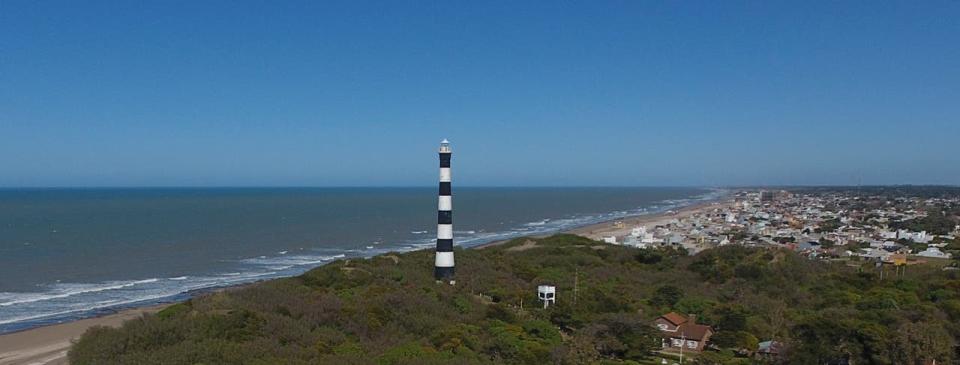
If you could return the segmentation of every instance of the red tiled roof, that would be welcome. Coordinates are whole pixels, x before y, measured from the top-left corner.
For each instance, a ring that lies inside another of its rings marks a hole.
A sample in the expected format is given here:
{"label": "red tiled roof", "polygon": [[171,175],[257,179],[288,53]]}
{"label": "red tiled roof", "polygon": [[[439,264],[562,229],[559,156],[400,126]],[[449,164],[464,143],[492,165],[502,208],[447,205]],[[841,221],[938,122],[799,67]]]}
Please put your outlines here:
{"label": "red tiled roof", "polygon": [[700,341],[706,341],[712,333],[712,330],[710,326],[697,324],[685,323],[680,326],[676,332],[673,332],[673,337],[678,337],[682,335],[685,335],[687,339],[695,340]]}
{"label": "red tiled roof", "polygon": [[677,326],[678,326],[688,321],[687,317],[682,315],[675,312],[670,312],[660,317]]}

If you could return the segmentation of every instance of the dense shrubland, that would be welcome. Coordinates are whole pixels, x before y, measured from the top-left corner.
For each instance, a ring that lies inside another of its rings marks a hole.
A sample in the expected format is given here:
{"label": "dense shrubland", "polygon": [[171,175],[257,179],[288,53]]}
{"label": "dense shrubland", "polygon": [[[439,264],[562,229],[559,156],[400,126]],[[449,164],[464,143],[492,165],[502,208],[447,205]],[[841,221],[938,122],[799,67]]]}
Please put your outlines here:
{"label": "dense shrubland", "polygon": [[[931,266],[910,266],[904,280],[879,280],[871,269],[808,260],[787,251],[728,246],[691,257],[672,249],[644,250],[606,245],[576,236],[559,235],[538,240],[531,249],[524,238],[490,249],[457,251],[457,286],[435,283],[432,277],[433,255],[430,251],[385,255],[365,260],[340,260],[297,277],[270,281],[205,295],[127,323],[119,329],[95,328],[88,331],[69,352],[73,364],[317,364],[477,364],[498,363],[521,364],[651,363],[659,340],[649,321],[669,309],[692,314],[715,328],[714,349],[694,360],[702,364],[755,363],[749,357],[759,341],[775,339],[789,344],[786,363],[819,364],[846,360],[860,364],[916,364],[935,357],[940,364],[954,360],[960,327],[960,281],[957,274]],[[544,283],[558,285],[558,304],[544,311],[536,299],[535,286]]]}

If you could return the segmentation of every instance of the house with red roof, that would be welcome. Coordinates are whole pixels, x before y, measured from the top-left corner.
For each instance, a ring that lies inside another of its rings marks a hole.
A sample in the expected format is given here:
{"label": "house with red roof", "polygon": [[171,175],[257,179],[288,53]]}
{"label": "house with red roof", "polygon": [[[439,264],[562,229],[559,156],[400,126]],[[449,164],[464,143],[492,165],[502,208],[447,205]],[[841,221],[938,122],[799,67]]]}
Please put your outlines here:
{"label": "house with red roof", "polygon": [[654,325],[660,330],[662,337],[662,346],[664,350],[671,351],[679,351],[683,347],[683,351],[700,352],[702,351],[712,335],[713,331],[711,327],[706,325],[696,324],[696,315],[685,316],[675,312],[670,312],[659,317],[653,321]]}

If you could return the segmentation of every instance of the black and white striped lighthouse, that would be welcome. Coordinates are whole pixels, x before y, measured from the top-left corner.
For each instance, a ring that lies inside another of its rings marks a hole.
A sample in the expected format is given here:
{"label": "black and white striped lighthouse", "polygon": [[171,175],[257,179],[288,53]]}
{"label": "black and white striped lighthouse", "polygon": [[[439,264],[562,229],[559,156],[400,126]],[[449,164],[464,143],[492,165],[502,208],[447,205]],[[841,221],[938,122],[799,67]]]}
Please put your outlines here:
{"label": "black and white striped lighthouse", "polygon": [[451,173],[450,165],[452,152],[448,141],[445,138],[441,143],[439,150],[440,170],[439,181],[438,221],[434,277],[439,281],[449,280],[450,284],[454,284],[456,280],[453,280],[454,272],[453,233],[452,218],[452,206]]}

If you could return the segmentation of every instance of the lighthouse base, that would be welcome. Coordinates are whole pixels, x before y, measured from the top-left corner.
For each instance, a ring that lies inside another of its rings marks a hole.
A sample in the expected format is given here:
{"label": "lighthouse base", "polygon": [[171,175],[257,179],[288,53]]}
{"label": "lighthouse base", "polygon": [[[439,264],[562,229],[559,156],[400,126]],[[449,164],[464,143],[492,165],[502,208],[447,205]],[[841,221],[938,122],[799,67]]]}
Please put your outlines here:
{"label": "lighthouse base", "polygon": [[454,274],[454,267],[435,267],[434,276],[437,281],[450,281],[452,284],[456,282],[453,280]]}

